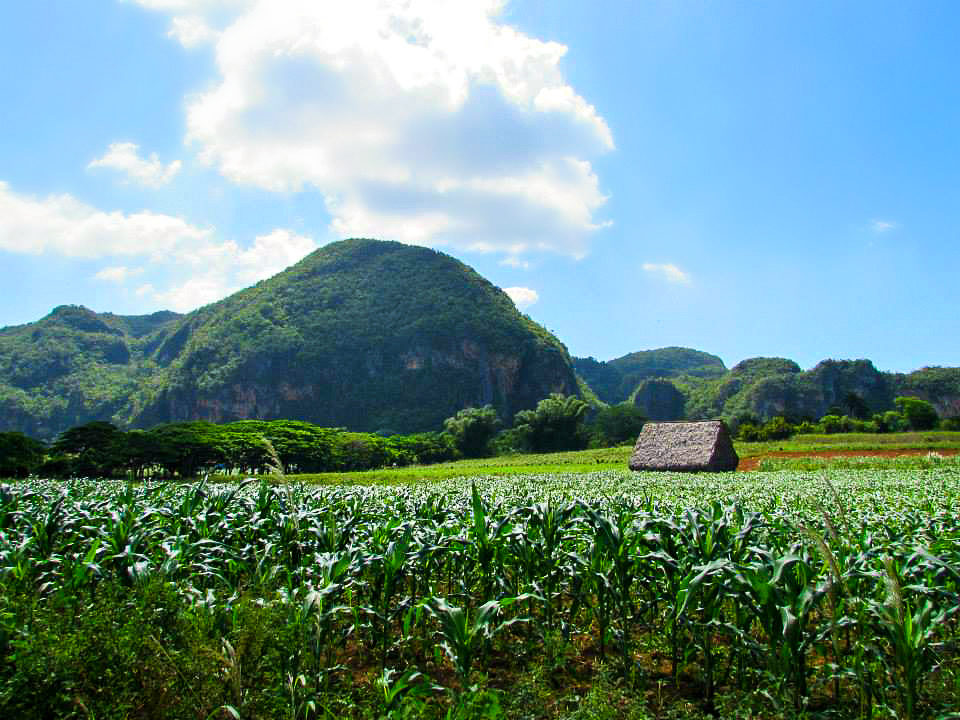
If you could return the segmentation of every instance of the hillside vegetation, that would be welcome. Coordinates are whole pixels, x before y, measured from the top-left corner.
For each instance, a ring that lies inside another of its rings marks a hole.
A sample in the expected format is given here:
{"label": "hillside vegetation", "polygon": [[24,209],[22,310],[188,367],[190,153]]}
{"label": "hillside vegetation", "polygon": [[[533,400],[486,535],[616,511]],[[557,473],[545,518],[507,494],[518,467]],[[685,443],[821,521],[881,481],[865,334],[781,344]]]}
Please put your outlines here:
{"label": "hillside vegetation", "polygon": [[162,312],[145,318],[98,314],[81,307],[60,307],[37,323],[0,330],[0,430],[16,430],[48,440],[70,426],[103,419],[124,427],[147,427],[164,422],[289,418],[359,430],[398,432],[439,429],[444,419],[464,407],[491,404],[506,420],[554,392],[578,394],[568,352],[556,338],[518,311],[508,296],[464,264],[434,250],[372,240],[347,240],[326,246],[280,274],[185,316]]}
{"label": "hillside vegetation", "polygon": [[761,357],[746,359],[727,371],[720,359],[702,352],[683,348],[666,348],[630,354],[607,362],[599,362],[592,358],[574,360],[577,373],[604,403],[633,402],[652,420],[700,419],[722,417],[732,422],[745,417],[763,421],[780,415],[794,420],[814,420],[832,414],[864,419],[894,409],[894,399],[901,396],[918,397],[932,404],[941,418],[960,417],[960,368],[927,367],[909,374],[888,373],[877,370],[870,360],[825,360],[805,372],[793,361],[785,358]]}

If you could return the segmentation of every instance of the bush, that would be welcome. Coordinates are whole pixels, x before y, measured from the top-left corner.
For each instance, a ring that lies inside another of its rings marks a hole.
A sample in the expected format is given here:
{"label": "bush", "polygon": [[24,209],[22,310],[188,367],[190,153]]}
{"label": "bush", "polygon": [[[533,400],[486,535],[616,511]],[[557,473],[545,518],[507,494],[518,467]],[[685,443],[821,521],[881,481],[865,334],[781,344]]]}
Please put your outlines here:
{"label": "bush", "polygon": [[490,454],[490,443],[501,423],[495,409],[491,404],[480,408],[466,408],[444,421],[444,430],[451,436],[454,446],[466,457],[482,457]]}
{"label": "bush", "polygon": [[822,417],[818,423],[822,432],[826,434],[835,434],[844,432],[842,417],[838,415],[829,414]]}
{"label": "bush", "polygon": [[944,418],[940,423],[941,429],[951,431],[960,431],[960,416],[953,416],[955,417]]}
{"label": "bush", "polygon": [[583,449],[587,443],[587,435],[582,428],[588,405],[577,397],[554,394],[538,402],[536,410],[527,410],[516,413],[514,427],[528,449],[536,452],[545,452]]}
{"label": "bush", "polygon": [[744,422],[739,426],[737,437],[740,441],[751,442],[760,442],[786,439],[795,433],[795,427],[782,416],[776,416],[760,426],[752,422]]}
{"label": "bush", "polygon": [[609,447],[635,441],[646,421],[646,417],[640,409],[634,405],[627,403],[622,403],[600,409],[591,424],[592,443],[599,447]]}
{"label": "bush", "polygon": [[905,420],[910,430],[927,430],[936,428],[939,421],[939,416],[931,404],[919,398],[911,397],[897,397],[894,402],[900,414]]}
{"label": "bush", "polygon": [[795,431],[794,426],[781,416],[776,416],[767,422],[760,430],[764,440],[780,440],[785,439],[793,435]]}

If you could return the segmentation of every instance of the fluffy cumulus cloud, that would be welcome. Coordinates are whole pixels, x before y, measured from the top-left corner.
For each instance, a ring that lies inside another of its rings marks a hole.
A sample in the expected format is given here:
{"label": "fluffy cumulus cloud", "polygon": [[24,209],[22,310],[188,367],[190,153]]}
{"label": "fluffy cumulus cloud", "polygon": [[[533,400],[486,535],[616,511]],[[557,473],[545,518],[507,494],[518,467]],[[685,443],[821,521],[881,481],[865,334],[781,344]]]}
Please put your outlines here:
{"label": "fluffy cumulus cloud", "polygon": [[215,47],[218,78],[208,90],[187,100],[187,140],[204,160],[234,182],[279,192],[320,191],[331,216],[331,230],[338,236],[371,236],[518,256],[539,250],[584,256],[594,233],[606,223],[599,216],[606,199],[589,159],[614,147],[611,131],[596,109],[567,83],[559,66],[567,48],[526,35],[501,21],[501,0],[354,0],[348,3],[314,0],[135,0],[143,6],[170,14],[171,34],[187,47],[206,41]]}
{"label": "fluffy cumulus cloud", "polygon": [[146,158],[142,158],[139,153],[139,146],[131,142],[117,142],[111,144],[104,155],[90,162],[88,168],[92,169],[101,168],[108,168],[124,174],[128,180],[149,187],[159,187],[168,183],[177,175],[181,168],[181,163],[178,159],[166,165],[160,161],[156,153],[152,153]]}
{"label": "fluffy cumulus cloud", "polygon": [[524,310],[536,303],[539,299],[538,293],[532,289],[524,287],[510,287],[503,290],[511,298],[518,309]]}
{"label": "fluffy cumulus cloud", "polygon": [[[108,263],[93,275],[96,280],[121,284],[145,274],[143,266],[149,267],[150,282],[142,283],[136,291],[136,295],[152,297],[170,309],[185,311],[219,299],[231,292],[266,278],[293,264],[318,246],[312,239],[281,229],[256,237],[248,247],[218,236],[214,229],[195,226],[178,217],[145,211],[137,213],[105,212],[81,202],[68,194],[38,198],[17,193],[0,181],[0,250],[23,254],[53,254]],[[144,264],[131,268],[130,262]]]}
{"label": "fluffy cumulus cloud", "polygon": [[674,284],[685,285],[690,285],[692,281],[691,275],[672,264],[666,264],[644,263],[642,267],[645,272],[656,275],[669,282]]}

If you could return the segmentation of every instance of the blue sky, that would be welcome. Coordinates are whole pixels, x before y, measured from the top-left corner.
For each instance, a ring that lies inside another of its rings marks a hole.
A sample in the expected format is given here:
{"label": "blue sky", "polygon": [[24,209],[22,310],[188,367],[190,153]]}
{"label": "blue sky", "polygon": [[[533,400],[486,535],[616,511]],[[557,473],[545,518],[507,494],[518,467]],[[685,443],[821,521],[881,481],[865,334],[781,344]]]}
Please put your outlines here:
{"label": "blue sky", "polygon": [[30,322],[63,303],[126,314],[195,308],[280,270],[317,247],[341,237],[370,236],[434,246],[466,262],[512,295],[523,310],[557,334],[576,355],[607,359],[637,350],[680,344],[719,354],[728,365],[756,355],[788,356],[808,368],[823,358],[871,358],[881,370],[907,371],[926,365],[960,366],[960,321],[954,292],[960,259],[960,96],[959,5],[949,2],[585,2],[484,0],[328,3],[317,0],[34,0],[0,5],[0,253],[5,289],[0,302],[0,326]]}

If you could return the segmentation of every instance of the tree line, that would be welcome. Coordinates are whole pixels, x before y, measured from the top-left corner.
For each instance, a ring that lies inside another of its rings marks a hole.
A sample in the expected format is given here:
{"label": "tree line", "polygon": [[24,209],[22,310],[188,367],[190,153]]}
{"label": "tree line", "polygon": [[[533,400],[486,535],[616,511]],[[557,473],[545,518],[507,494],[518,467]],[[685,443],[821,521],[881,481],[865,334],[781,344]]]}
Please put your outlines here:
{"label": "tree line", "polygon": [[940,418],[932,404],[917,397],[897,397],[894,402],[896,409],[880,413],[872,413],[864,401],[854,393],[849,393],[840,405],[829,408],[826,414],[815,422],[808,420],[792,420],[783,416],[776,416],[764,422],[751,415],[741,416],[733,420],[732,429],[739,440],[753,442],[785,439],[796,434],[881,433],[934,430],[939,429],[953,431],[960,430],[960,418]]}
{"label": "tree line", "polygon": [[0,477],[73,477],[190,478],[209,473],[246,474],[345,472],[415,464],[426,464],[515,452],[542,452],[581,449],[589,445],[610,446],[634,440],[645,420],[637,408],[625,405],[601,409],[587,423],[588,405],[578,398],[553,395],[542,400],[535,409],[518,412],[511,426],[505,428],[493,407],[468,408],[445,420],[443,431],[388,436],[317,426],[307,422],[290,420],[244,420],[221,425],[203,421],[164,424],[150,429],[125,431],[108,422],[92,422],[68,428],[50,445],[16,432],[0,433]]}
{"label": "tree line", "polygon": [[[356,471],[524,452],[553,452],[633,443],[646,420],[640,409],[628,402],[596,409],[577,397],[555,394],[541,400],[535,409],[518,412],[507,428],[492,406],[466,408],[445,420],[441,431],[389,436],[324,427],[293,420],[243,420],[222,425],[201,421],[160,425],[148,430],[122,430],[107,422],[92,422],[67,429],[50,445],[16,432],[0,433],[0,477],[75,477],[190,478],[209,473],[261,475]],[[940,419],[931,404],[915,397],[900,397],[894,401],[897,409],[870,416],[864,411],[842,415],[835,409],[816,422],[794,421],[778,416],[764,422],[748,415],[733,419],[732,428],[739,441],[779,440],[802,433],[887,432],[936,429],[960,430],[957,418]]]}

